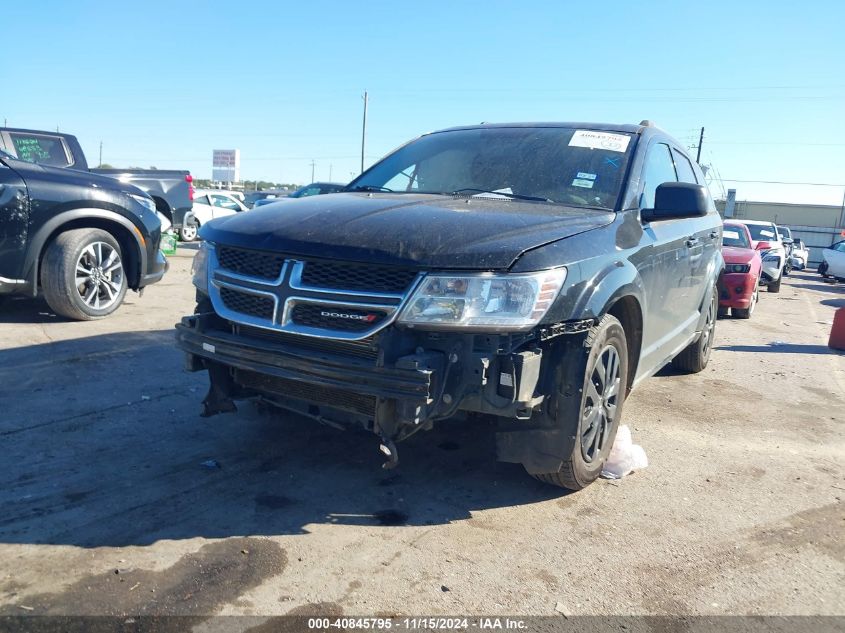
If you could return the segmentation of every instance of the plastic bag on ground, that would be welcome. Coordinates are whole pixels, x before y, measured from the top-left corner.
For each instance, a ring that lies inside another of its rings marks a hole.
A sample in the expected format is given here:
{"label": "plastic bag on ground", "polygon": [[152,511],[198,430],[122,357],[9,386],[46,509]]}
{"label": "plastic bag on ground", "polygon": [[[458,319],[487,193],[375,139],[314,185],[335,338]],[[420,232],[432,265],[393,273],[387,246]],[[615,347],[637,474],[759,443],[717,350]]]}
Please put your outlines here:
{"label": "plastic bag on ground", "polygon": [[621,425],[618,429],[615,440],[610,453],[601,473],[602,477],[608,479],[620,479],[634,471],[648,467],[648,461],[644,449],[640,446],[633,443],[630,428],[626,425]]}

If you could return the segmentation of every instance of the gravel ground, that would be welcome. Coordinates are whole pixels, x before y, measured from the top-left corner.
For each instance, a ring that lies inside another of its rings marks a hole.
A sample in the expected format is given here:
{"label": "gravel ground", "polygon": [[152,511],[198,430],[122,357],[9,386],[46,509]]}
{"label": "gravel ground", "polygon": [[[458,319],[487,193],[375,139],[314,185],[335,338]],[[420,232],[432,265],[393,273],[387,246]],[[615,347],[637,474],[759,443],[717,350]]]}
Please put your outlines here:
{"label": "gravel ground", "polygon": [[128,300],[113,318],[89,323],[62,322],[39,300],[11,299],[0,313],[0,614],[431,614],[705,614],[845,615],[845,542],[843,421],[845,416],[845,356],[826,347],[834,309],[845,305],[845,288],[808,273],[794,273],[778,295],[764,292],[752,320],[719,319],[711,364],[699,376],[676,375],[667,370],[644,382],[627,401],[623,419],[648,454],[650,467],[619,481],[602,481],[575,495],[533,481],[516,465],[495,463],[491,430],[481,422],[452,421],[402,444],[400,468],[383,472],[375,436],[352,430],[341,432],[289,414],[270,415],[245,402],[238,413],[203,419],[198,416],[207,376],[182,372],[182,358],[173,342],[173,324],[194,307],[189,277],[190,249],[181,248],[163,282]]}

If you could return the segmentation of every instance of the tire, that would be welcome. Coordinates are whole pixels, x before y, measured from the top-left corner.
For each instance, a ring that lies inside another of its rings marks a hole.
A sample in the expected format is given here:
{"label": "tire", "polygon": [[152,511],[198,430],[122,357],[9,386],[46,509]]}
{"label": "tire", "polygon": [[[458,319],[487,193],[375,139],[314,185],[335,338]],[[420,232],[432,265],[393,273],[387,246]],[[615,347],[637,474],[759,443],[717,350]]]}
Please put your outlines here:
{"label": "tire", "polygon": [[753,312],[757,302],[759,299],[759,285],[755,285],[755,290],[748,308],[744,309],[733,308],[733,314],[736,318],[743,319],[749,319]]}
{"label": "tire", "polygon": [[707,365],[712,349],[712,344],[714,337],[717,317],[718,295],[718,290],[714,287],[711,291],[711,299],[707,308],[704,326],[700,335],[672,360],[672,364],[675,369],[689,373],[700,373]]}
{"label": "tire", "polygon": [[721,318],[728,317],[731,312],[732,308],[720,306],[718,310],[717,316]]}
{"label": "tire", "polygon": [[197,239],[198,231],[200,227],[199,223],[192,225],[183,225],[179,230],[179,235],[180,241],[185,242],[191,242]]}
{"label": "tire", "polygon": [[[573,366],[563,359],[558,374],[557,395],[554,406],[553,425],[572,433],[576,439],[569,459],[564,461],[557,472],[532,474],[539,481],[571,490],[581,490],[598,478],[613,445],[627,390],[628,356],[627,341],[621,323],[611,315],[606,315],[589,331],[585,344],[589,348],[580,389],[568,389],[563,382],[567,377],[563,375]],[[578,378],[570,377],[573,383],[578,384]],[[573,357],[578,353],[573,348]]]}
{"label": "tire", "polygon": [[770,283],[769,283],[767,287],[767,291],[771,293],[779,293],[781,288],[781,283],[783,278],[783,274],[775,281]]}
{"label": "tire", "polygon": [[827,277],[828,264],[826,261],[822,261],[819,265],[817,270],[820,275],[825,278]]}
{"label": "tire", "polygon": [[99,229],[77,229],[63,232],[49,245],[42,259],[40,280],[46,301],[57,314],[75,320],[92,320],[105,317],[114,312],[121,304],[127,291],[128,283],[123,265],[121,249],[118,243],[111,234]]}
{"label": "tire", "polygon": [[788,276],[792,271],[792,266],[791,262],[787,260],[787,262],[784,267],[782,275],[784,276]]}

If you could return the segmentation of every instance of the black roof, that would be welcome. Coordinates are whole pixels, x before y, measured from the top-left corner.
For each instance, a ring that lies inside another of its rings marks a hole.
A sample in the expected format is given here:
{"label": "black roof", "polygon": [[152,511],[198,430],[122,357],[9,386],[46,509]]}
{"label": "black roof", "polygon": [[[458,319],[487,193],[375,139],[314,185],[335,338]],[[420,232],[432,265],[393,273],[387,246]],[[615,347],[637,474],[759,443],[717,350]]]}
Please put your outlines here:
{"label": "black roof", "polygon": [[625,124],[591,123],[587,122],[520,122],[516,123],[483,123],[476,125],[460,126],[438,130],[440,132],[475,129],[494,128],[559,128],[580,129],[601,131],[629,133],[638,134],[647,129],[654,129],[654,126],[649,126]]}

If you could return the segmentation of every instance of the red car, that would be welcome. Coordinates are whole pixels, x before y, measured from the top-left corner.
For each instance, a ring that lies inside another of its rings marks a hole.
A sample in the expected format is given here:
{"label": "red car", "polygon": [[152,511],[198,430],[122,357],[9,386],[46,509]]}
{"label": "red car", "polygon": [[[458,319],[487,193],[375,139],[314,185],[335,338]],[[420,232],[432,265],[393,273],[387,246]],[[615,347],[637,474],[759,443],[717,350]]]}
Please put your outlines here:
{"label": "red car", "polygon": [[719,281],[720,304],[719,311],[721,315],[727,315],[729,308],[735,317],[749,319],[759,298],[759,284],[762,266],[762,261],[759,251],[754,250],[751,234],[745,224],[728,220],[724,222],[722,244],[722,251],[725,262],[725,269]]}

